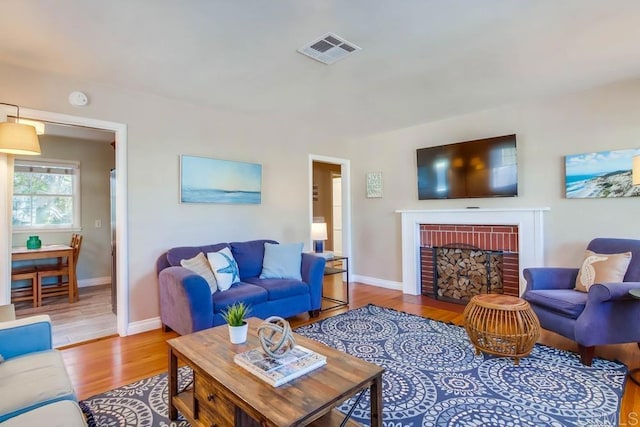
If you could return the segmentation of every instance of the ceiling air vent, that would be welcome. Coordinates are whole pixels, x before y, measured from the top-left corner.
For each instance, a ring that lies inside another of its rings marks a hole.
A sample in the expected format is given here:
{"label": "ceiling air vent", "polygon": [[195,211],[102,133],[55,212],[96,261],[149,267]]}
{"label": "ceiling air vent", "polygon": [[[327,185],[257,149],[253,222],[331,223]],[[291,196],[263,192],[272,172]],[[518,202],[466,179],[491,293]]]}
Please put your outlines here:
{"label": "ceiling air vent", "polygon": [[350,42],[348,42],[340,37],[332,33],[328,33],[318,39],[298,49],[299,52],[325,64],[331,64],[353,53],[361,48]]}

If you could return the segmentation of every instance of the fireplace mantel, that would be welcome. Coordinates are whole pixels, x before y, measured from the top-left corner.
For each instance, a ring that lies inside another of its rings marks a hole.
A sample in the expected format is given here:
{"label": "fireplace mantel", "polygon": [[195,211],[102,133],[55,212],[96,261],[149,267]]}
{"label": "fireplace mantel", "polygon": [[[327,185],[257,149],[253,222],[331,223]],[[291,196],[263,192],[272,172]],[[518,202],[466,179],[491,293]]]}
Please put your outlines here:
{"label": "fireplace mantel", "polygon": [[478,225],[517,225],[519,232],[519,248],[520,294],[524,291],[525,283],[522,273],[522,268],[543,266],[544,258],[543,213],[549,210],[548,206],[539,208],[485,209],[474,208],[462,209],[420,210],[399,210],[395,212],[401,214],[402,226],[402,251],[403,293],[414,295],[420,295],[420,230],[420,224],[455,224]]}

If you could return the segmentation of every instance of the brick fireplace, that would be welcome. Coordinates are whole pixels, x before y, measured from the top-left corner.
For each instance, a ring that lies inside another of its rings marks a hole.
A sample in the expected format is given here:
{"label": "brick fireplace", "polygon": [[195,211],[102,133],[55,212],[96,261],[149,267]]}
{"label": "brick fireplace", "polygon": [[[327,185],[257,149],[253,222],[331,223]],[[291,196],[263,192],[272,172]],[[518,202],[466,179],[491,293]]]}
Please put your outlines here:
{"label": "brick fireplace", "polygon": [[[402,285],[404,294],[418,295],[422,294],[421,253],[423,235],[430,246],[451,243],[462,243],[479,247],[486,245],[489,250],[501,250],[505,252],[509,274],[518,277],[504,291],[514,295],[521,295],[525,287],[525,282],[521,272],[523,268],[544,266],[544,236],[543,215],[548,208],[481,209],[471,208],[465,209],[421,210],[398,210],[397,213],[401,214],[402,250]],[[491,228],[491,237],[479,234],[487,231],[486,226]],[[427,225],[438,229],[428,229]],[[450,238],[462,241],[445,240]],[[510,258],[517,254],[515,260]]]}
{"label": "brick fireplace", "polygon": [[495,225],[484,224],[470,225],[448,224],[420,224],[420,278],[422,294],[446,301],[465,303],[473,296],[480,293],[502,293],[519,297],[519,260],[518,225],[499,224]]}

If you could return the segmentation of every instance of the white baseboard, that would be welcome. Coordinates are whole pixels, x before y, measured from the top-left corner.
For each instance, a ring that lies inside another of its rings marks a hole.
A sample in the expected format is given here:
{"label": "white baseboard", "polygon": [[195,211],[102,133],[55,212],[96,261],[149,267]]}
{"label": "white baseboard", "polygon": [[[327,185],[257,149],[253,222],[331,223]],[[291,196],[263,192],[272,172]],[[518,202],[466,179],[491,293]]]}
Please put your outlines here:
{"label": "white baseboard", "polygon": [[129,323],[127,330],[127,335],[132,335],[153,330],[158,329],[162,327],[161,318],[159,317],[152,318],[143,320]]}
{"label": "white baseboard", "polygon": [[353,275],[351,278],[352,281],[363,283],[369,285],[390,289],[398,290],[402,290],[402,283],[388,280],[371,277],[359,275]]}
{"label": "white baseboard", "polygon": [[110,284],[111,282],[111,276],[102,276],[104,277],[100,277],[85,279],[78,280],[78,286],[79,288],[95,286],[102,285]]}

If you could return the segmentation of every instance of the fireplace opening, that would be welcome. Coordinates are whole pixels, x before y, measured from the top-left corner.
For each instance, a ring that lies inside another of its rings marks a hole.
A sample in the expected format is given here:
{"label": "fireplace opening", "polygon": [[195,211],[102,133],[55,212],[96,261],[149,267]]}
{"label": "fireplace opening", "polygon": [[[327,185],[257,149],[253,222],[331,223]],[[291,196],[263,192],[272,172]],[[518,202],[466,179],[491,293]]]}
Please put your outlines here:
{"label": "fireplace opening", "polygon": [[441,246],[436,246],[424,249],[431,251],[433,279],[432,284],[432,296],[437,299],[450,302],[466,304],[474,295],[488,293],[504,293],[503,270],[504,272],[503,256],[504,252],[500,250],[487,250],[463,243],[458,243]]}
{"label": "fireplace opening", "polygon": [[[476,294],[489,292],[515,296],[520,296],[519,251],[519,226],[507,224],[472,224],[421,224],[419,248],[420,258],[420,282],[422,295],[442,300],[464,304]],[[436,276],[437,256],[440,252],[451,254],[451,268],[445,269],[444,273],[451,277],[444,278],[441,270],[439,287]],[[467,257],[479,264],[472,269],[467,268]],[[462,277],[458,277],[460,272],[451,273],[451,269],[456,266],[462,270]],[[482,259],[490,264],[484,266]],[[445,284],[451,289],[441,288]]]}

